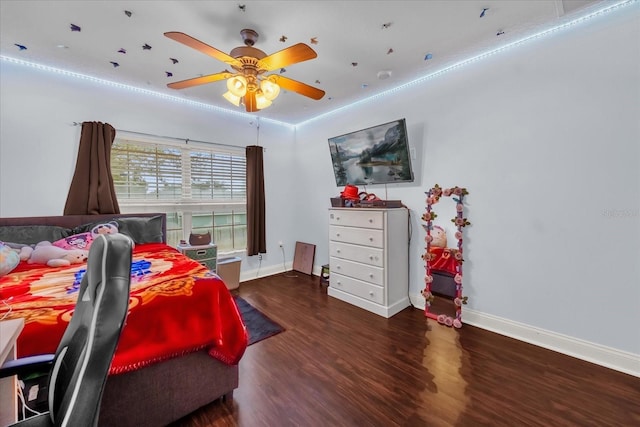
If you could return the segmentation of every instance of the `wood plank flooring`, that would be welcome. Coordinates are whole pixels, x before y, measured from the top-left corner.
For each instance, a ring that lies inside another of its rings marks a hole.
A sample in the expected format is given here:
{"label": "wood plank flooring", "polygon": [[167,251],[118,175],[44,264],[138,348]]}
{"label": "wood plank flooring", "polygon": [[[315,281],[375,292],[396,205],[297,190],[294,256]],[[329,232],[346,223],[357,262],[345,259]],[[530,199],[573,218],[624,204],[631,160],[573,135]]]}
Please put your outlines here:
{"label": "wood plank flooring", "polygon": [[293,272],[283,274],[241,283],[238,294],[284,327],[286,331],[249,347],[240,363],[240,384],[231,403],[214,402],[176,423],[175,427],[232,426],[254,427],[324,426],[640,426],[640,379],[467,325],[457,331],[425,318],[421,309],[408,308],[390,319],[383,318],[328,296],[319,278]]}

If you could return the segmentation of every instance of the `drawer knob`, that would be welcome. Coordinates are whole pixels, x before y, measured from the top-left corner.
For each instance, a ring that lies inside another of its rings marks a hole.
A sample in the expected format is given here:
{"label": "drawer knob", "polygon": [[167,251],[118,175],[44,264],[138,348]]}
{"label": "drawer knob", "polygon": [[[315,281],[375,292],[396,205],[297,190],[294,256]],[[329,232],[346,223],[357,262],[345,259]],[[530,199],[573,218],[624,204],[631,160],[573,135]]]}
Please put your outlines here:
{"label": "drawer knob", "polygon": [[340,235],[340,233],[336,233],[336,236],[339,237]]}
{"label": "drawer knob", "polygon": [[338,286],[342,286],[342,283],[339,281],[336,282]]}
{"label": "drawer knob", "polygon": [[374,258],[371,254],[369,257],[370,260],[373,260]]}
{"label": "drawer knob", "polygon": [[339,249],[337,249],[336,252],[339,253],[342,251]]}
{"label": "drawer knob", "polygon": [[370,291],[369,294],[372,298],[374,296],[374,292]]}
{"label": "drawer knob", "polygon": [[369,239],[372,243],[374,239],[375,238],[371,237]]}
{"label": "drawer knob", "polygon": [[336,269],[340,269],[341,267],[342,266],[338,265],[337,264]]}
{"label": "drawer knob", "polygon": [[370,278],[373,278],[374,276],[371,272],[369,275]]}
{"label": "drawer knob", "polygon": [[370,223],[373,223],[373,219],[371,217],[369,220]]}

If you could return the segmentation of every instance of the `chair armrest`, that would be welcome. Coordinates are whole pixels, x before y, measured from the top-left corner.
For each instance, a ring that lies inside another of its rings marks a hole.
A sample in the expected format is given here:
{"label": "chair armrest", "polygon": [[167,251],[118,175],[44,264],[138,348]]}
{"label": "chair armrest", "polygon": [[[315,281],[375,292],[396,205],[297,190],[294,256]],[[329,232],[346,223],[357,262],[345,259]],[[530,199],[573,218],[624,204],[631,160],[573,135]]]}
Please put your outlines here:
{"label": "chair armrest", "polygon": [[2,378],[14,375],[24,376],[24,375],[36,372],[43,372],[48,373],[51,369],[55,354],[47,354],[45,355],[40,355],[21,358],[5,362],[0,368],[0,378]]}

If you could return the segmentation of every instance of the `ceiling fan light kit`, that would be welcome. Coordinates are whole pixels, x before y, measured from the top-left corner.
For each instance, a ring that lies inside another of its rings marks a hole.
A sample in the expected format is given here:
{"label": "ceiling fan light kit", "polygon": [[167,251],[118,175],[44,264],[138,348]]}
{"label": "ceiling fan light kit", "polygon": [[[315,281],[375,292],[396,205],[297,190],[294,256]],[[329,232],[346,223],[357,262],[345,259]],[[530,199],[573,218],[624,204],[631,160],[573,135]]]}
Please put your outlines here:
{"label": "ceiling fan light kit", "polygon": [[298,81],[276,74],[266,75],[267,72],[281,69],[287,66],[317,57],[316,52],[306,44],[299,43],[267,56],[263,51],[253,47],[258,38],[258,33],[250,29],[243,29],[241,33],[245,45],[232,49],[229,55],[192,37],[180,32],[166,32],[165,36],[197,50],[225,63],[235,70],[235,74],[226,70],[218,73],[171,83],[166,86],[175,89],[182,89],[226,79],[228,91],[222,95],[228,101],[236,106],[244,105],[247,112],[254,112],[269,107],[278,96],[282,88],[319,101],[326,92]]}
{"label": "ceiling fan light kit", "polygon": [[224,98],[232,104],[239,108],[240,104],[241,97],[239,96],[234,95],[232,92],[228,91],[223,94]]}
{"label": "ceiling fan light kit", "polygon": [[259,110],[264,109],[268,107],[272,104],[272,102],[264,97],[265,96],[261,94],[257,94],[259,95],[256,95],[256,108]]}
{"label": "ceiling fan light kit", "polygon": [[247,82],[246,78],[241,75],[237,75],[232,77],[227,80],[227,87],[229,91],[234,95],[238,97],[242,97],[246,94],[247,88]]}
{"label": "ceiling fan light kit", "polygon": [[265,79],[261,81],[260,87],[265,98],[271,101],[277,98],[280,92],[280,87],[270,79]]}

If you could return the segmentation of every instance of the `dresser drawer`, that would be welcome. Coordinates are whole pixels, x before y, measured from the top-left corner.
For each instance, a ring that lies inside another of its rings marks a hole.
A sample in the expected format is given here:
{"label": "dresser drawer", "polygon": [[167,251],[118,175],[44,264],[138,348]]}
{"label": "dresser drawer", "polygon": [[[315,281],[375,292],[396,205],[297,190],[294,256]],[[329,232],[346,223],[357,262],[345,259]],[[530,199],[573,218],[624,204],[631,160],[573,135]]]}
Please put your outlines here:
{"label": "dresser drawer", "polygon": [[383,267],[384,259],[383,250],[379,248],[360,246],[334,241],[330,241],[330,256],[335,257],[342,258],[380,267]]}
{"label": "dresser drawer", "polygon": [[362,228],[346,227],[331,225],[329,228],[330,236],[330,240],[335,241],[375,247],[379,248],[383,248],[384,242],[384,237],[383,230],[379,230]]}
{"label": "dresser drawer", "polygon": [[341,210],[330,210],[329,213],[330,218],[328,223],[331,225],[338,225],[360,227],[366,228],[383,229],[383,212],[381,211],[353,210],[343,209]]}
{"label": "dresser drawer", "polygon": [[333,271],[330,277],[330,286],[336,289],[359,297],[379,304],[384,304],[384,289],[381,287],[352,278],[338,274],[333,274]]}
{"label": "dresser drawer", "polygon": [[384,286],[384,271],[382,268],[334,257],[330,257],[330,274],[336,273],[354,278],[378,285],[379,286]]}

